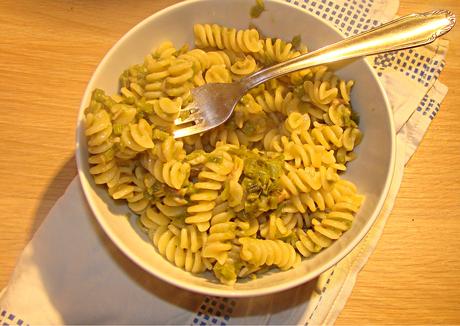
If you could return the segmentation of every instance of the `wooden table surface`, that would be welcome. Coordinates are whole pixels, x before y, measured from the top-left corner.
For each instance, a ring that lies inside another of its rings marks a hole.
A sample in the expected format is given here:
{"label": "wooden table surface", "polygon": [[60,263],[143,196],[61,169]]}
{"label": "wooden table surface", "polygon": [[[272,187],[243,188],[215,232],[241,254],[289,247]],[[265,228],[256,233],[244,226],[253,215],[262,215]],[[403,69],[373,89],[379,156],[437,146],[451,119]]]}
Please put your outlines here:
{"label": "wooden table surface", "polygon": [[[178,1],[168,0],[123,1],[119,0],[41,0],[1,0],[0,8],[0,194],[0,288],[6,285],[17,258],[49,210],[76,174],[74,151],[74,130],[79,103],[87,83],[99,62],[111,46],[130,28],[149,15]],[[460,94],[456,86],[460,85],[460,25],[446,37],[451,41],[446,66],[440,78],[449,88],[449,92],[417,152],[407,166],[396,204],[376,250],[361,273],[348,303],[337,321],[337,325],[376,324],[460,324],[460,136]],[[448,8],[460,15],[460,0],[401,0],[399,14],[429,10],[435,8]]]}

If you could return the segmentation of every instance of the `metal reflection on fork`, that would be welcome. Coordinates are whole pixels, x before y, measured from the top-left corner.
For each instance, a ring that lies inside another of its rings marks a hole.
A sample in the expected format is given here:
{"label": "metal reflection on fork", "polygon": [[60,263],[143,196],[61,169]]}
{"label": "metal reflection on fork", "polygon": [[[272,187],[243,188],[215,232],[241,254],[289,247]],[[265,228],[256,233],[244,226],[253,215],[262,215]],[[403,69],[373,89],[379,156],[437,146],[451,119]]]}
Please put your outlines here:
{"label": "metal reflection on fork", "polygon": [[180,111],[179,118],[174,121],[176,126],[187,126],[174,131],[174,138],[179,138],[205,132],[222,124],[230,117],[237,103],[248,90],[268,80],[299,70],[323,64],[359,57],[415,47],[428,44],[451,30],[455,23],[455,15],[447,10],[436,10],[428,12],[404,16],[373,29],[348,38],[306,54],[301,55],[292,59],[261,70],[232,83],[212,83],[201,86],[192,90],[193,101]]}

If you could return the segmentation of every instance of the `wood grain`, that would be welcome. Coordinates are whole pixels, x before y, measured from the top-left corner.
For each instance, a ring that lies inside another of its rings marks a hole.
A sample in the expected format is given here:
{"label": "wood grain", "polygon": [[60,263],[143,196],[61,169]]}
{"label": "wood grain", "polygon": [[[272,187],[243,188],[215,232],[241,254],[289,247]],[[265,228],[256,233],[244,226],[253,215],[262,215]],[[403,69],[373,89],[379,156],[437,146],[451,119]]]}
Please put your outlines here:
{"label": "wood grain", "polygon": [[[0,147],[0,190],[2,194],[0,202],[0,288],[5,286],[20,253],[49,210],[76,174],[74,159],[74,127],[80,100],[87,83],[96,66],[106,52],[122,35],[143,18],[177,1],[171,0],[142,0],[132,2],[117,0],[41,0],[2,0],[0,4]],[[460,58],[459,49],[460,27],[456,27],[447,37],[451,41],[446,66],[440,78],[449,88],[449,93],[426,135],[422,144],[406,168],[403,182],[395,207],[376,250],[361,273],[350,299],[338,320],[337,325],[378,324],[460,324],[460,219],[460,171],[460,112],[457,106],[460,101]],[[401,0],[400,14],[445,7],[460,15],[460,2],[456,0]]]}

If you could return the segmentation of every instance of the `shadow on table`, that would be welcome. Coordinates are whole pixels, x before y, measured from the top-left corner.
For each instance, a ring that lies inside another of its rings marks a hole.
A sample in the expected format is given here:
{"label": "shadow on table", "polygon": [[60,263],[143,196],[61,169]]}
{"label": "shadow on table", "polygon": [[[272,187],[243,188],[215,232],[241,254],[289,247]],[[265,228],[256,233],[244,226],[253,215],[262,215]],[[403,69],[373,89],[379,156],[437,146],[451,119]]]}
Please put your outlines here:
{"label": "shadow on table", "polygon": [[[66,194],[67,201],[58,201],[46,220],[41,223],[51,206],[65,191],[64,185],[74,177],[75,165],[73,156],[62,168],[44,194],[42,202],[38,208],[35,229],[42,224],[34,239],[28,260],[37,271],[46,293],[34,296],[45,298],[60,317],[64,324],[179,324],[190,323],[205,300],[205,296],[187,291],[161,281],[139,267],[120,251],[104,232],[94,217],[85,199],[78,178],[71,183]],[[314,289],[315,280],[299,287],[273,295],[243,299],[235,299],[236,303],[230,322],[235,324],[240,322],[258,324],[263,320],[268,322],[271,315],[280,313],[274,322],[281,323],[296,309],[298,317],[305,311],[308,298]],[[39,306],[44,302],[30,302]],[[278,321],[279,317],[285,315],[285,319]]]}
{"label": "shadow on table", "polygon": [[30,230],[29,239],[30,240],[38,229],[49,212],[56,202],[64,193],[66,189],[70,183],[77,174],[77,169],[76,164],[75,155],[72,155],[65,163],[60,169],[58,173],[54,177],[43,194],[39,204],[35,212],[35,218],[33,222],[32,226]]}

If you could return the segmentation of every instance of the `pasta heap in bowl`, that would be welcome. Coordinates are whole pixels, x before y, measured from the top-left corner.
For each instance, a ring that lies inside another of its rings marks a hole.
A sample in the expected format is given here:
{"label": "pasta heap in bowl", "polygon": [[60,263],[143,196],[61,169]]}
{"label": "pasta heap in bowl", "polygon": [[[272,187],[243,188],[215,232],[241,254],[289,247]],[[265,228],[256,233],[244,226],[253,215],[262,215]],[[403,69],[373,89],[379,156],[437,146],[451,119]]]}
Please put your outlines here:
{"label": "pasta heap in bowl", "polygon": [[175,119],[179,117],[180,110],[192,100],[190,90],[206,83],[230,83],[258,70],[304,53],[306,49],[279,39],[263,38],[256,29],[238,30],[217,25],[195,24],[194,31],[196,48],[189,50],[188,46],[177,48],[170,42],[165,42],[146,56],[143,63],[127,68],[120,77],[120,93],[110,95],[99,89],[93,91],[91,102],[84,112],[91,174],[97,184],[105,184],[111,197],[127,201],[129,208],[139,216],[139,225],[148,235],[160,254],[173,264],[193,274],[211,270],[219,281],[226,284],[234,284],[238,278],[255,277],[272,268],[286,270],[295,267],[301,260],[329,246],[350,228],[363,199],[353,183],[342,178],[347,163],[355,158],[354,149],[362,139],[357,117],[351,109],[350,93],[353,82],[341,80],[325,66],[309,68],[272,80],[249,91],[239,102],[232,116],[225,124],[206,133],[177,140],[172,137]]}

